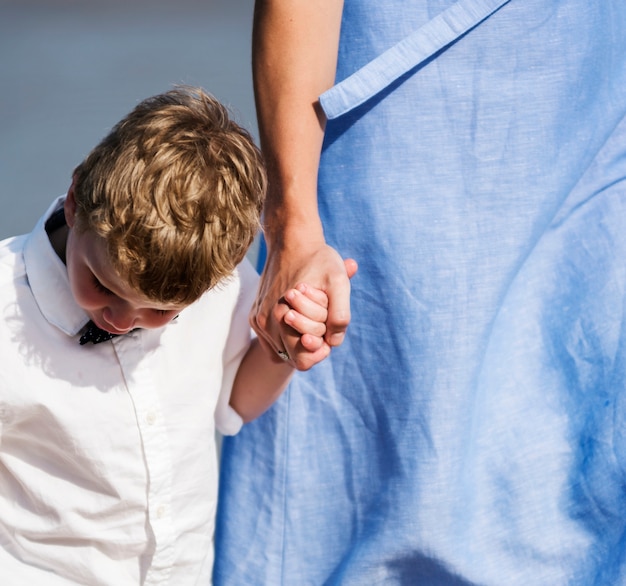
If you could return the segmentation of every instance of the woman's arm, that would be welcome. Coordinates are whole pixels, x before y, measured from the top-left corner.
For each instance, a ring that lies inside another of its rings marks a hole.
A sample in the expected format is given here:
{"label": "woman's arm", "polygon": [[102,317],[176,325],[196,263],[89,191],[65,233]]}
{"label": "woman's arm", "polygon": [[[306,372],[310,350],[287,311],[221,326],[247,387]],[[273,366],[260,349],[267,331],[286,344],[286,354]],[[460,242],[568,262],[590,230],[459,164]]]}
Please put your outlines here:
{"label": "woman's arm", "polygon": [[281,293],[304,281],[326,292],[329,299],[329,315],[324,346],[316,352],[328,353],[329,347],[340,344],[350,319],[349,296],[349,278],[356,270],[356,263],[349,261],[345,264],[337,252],[326,244],[317,206],[317,174],[324,132],[325,120],[318,103],[318,96],[334,83],[343,0],[256,0],[253,39],[253,66],[255,94],[261,142],[269,174],[269,190],[264,212],[265,234],[268,254],[256,304],[251,315],[251,323],[258,335],[276,352],[286,350],[297,368],[305,370],[320,359],[315,352],[308,351],[298,343],[299,335],[286,326],[282,319],[288,308],[281,300]]}

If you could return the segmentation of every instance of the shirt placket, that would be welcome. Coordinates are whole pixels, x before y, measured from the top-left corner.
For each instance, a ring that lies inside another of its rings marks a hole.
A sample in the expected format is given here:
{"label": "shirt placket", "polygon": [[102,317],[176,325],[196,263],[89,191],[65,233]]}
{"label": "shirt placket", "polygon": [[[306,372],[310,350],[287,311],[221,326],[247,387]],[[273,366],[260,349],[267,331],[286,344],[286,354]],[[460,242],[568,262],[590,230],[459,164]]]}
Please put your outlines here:
{"label": "shirt placket", "polygon": [[154,536],[154,554],[144,582],[146,586],[167,584],[171,573],[174,559],[174,536],[171,503],[172,468],[171,453],[165,421],[154,378],[145,361],[140,360],[147,353],[141,342],[142,335],[138,332],[112,340],[125,378],[126,385],[134,406],[137,423],[141,438],[147,474],[147,499],[149,523]]}

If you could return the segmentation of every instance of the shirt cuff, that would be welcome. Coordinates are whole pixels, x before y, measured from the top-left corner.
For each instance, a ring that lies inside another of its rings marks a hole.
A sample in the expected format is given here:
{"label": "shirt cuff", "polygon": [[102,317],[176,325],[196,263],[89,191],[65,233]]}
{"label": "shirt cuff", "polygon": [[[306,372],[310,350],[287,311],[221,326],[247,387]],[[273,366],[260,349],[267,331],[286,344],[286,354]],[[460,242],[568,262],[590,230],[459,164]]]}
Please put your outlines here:
{"label": "shirt cuff", "polygon": [[228,404],[221,407],[215,415],[216,429],[223,435],[236,435],[241,429],[244,423],[242,417]]}

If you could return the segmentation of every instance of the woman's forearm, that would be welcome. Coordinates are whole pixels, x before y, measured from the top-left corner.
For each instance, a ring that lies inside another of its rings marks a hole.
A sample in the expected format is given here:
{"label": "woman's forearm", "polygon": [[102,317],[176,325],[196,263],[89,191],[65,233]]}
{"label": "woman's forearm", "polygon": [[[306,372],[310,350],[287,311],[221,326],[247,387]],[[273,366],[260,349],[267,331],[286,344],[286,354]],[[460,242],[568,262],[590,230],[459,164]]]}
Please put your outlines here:
{"label": "woman's forearm", "polygon": [[[267,166],[269,182],[267,199],[264,210],[264,228],[268,254],[255,305],[251,314],[251,323],[260,338],[275,352],[287,352],[293,365],[305,371],[327,355],[330,347],[340,344],[350,319],[350,276],[339,253],[326,244],[317,204],[318,169],[325,128],[325,119],[319,107],[318,96],[333,85],[335,78],[343,0],[256,0],[253,35],[253,76],[261,144]],[[303,351],[298,334],[281,321],[288,308],[282,301],[283,292],[305,282],[324,292],[328,299],[328,315],[324,345],[316,352]]]}
{"label": "woman's forearm", "polygon": [[268,170],[270,185],[265,211],[266,233],[269,247],[280,246],[293,235],[324,240],[317,212],[317,173],[324,132],[324,118],[318,106],[318,96],[334,84],[343,0],[258,0],[255,7],[253,39],[253,74],[260,138]]}

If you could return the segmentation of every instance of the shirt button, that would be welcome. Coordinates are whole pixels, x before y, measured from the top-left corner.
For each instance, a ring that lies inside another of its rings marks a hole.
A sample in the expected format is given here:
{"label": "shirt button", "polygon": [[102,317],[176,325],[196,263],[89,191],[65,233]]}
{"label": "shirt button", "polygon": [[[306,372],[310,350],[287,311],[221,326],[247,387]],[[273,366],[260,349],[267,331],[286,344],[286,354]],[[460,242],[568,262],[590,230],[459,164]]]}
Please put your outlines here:
{"label": "shirt button", "polygon": [[151,411],[147,413],[146,417],[146,421],[148,424],[149,425],[153,425],[156,421],[156,416],[155,412]]}
{"label": "shirt button", "polygon": [[158,506],[156,511],[156,515],[158,519],[162,519],[164,516],[166,512],[166,507],[163,505],[159,505],[161,506]]}

